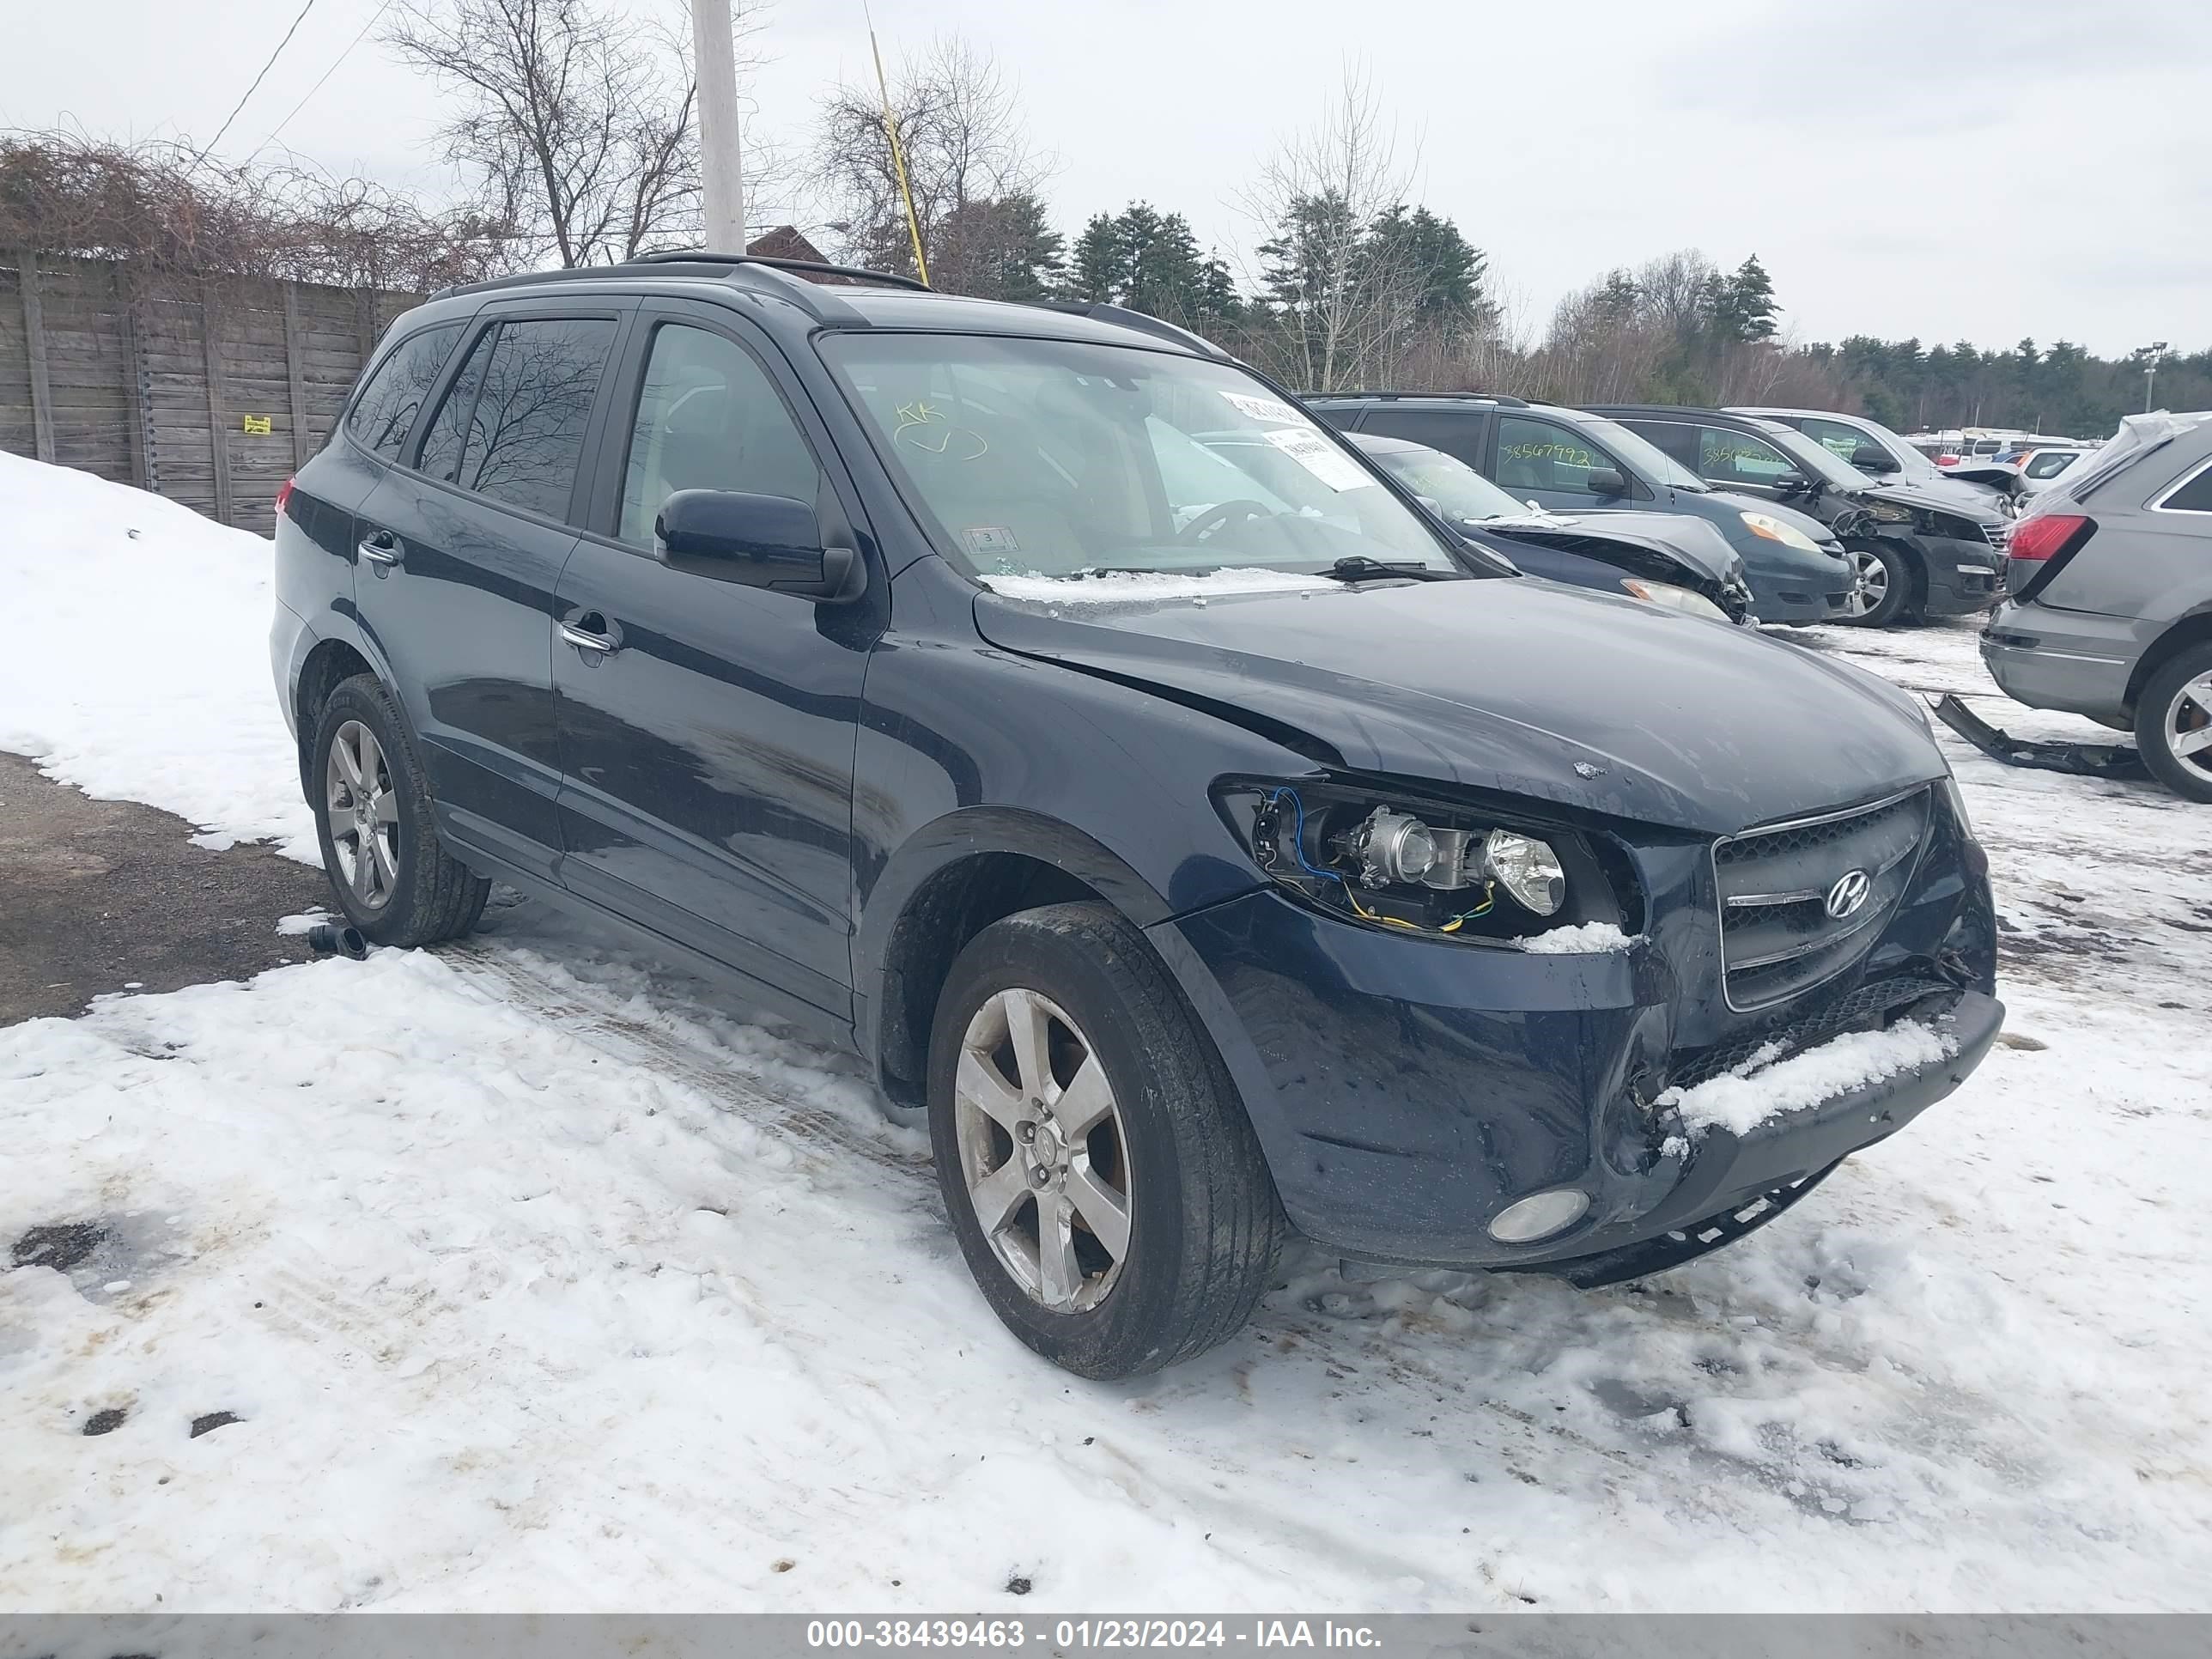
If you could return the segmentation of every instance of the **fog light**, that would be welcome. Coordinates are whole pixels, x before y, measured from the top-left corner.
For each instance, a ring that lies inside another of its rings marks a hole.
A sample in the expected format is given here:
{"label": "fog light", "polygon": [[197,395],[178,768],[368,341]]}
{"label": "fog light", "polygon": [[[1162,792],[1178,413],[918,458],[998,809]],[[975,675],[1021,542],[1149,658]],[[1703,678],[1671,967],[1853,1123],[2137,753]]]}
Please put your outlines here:
{"label": "fog light", "polygon": [[1581,1218],[1589,1206],[1589,1198],[1581,1190],[1569,1188],[1540,1192],[1516,1201],[1497,1215],[1487,1228],[1493,1239],[1504,1243],[1531,1243],[1558,1232]]}

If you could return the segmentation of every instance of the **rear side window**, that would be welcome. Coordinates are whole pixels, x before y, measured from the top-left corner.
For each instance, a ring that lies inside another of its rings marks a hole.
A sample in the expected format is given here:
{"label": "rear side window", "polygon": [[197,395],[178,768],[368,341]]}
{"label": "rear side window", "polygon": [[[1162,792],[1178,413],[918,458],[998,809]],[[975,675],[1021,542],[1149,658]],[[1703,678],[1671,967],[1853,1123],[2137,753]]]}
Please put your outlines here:
{"label": "rear side window", "polygon": [[1499,416],[1498,483],[1509,489],[1527,489],[1596,495],[1587,479],[1593,471],[1614,470],[1626,473],[1607,453],[1566,428],[1549,422],[1508,415]]}
{"label": "rear side window", "polygon": [[1408,440],[1450,455],[1480,471],[1482,422],[1481,416],[1442,410],[1380,405],[1370,410],[1361,430]]}
{"label": "rear side window", "polygon": [[[505,322],[479,341],[436,417],[423,449],[426,468],[435,459],[434,475],[504,505],[558,520],[567,516],[589,417],[616,331],[613,320],[599,319],[532,319]],[[459,453],[449,462],[457,438]]]}
{"label": "rear side window", "polygon": [[1699,429],[1679,422],[1625,420],[1620,422],[1658,448],[1662,453],[1695,473],[1700,471]]}
{"label": "rear side window", "polygon": [[2165,510],[2207,513],[2212,513],[2212,465],[2199,469],[2197,474],[2160,503]]}
{"label": "rear side window", "polygon": [[2024,476],[2039,481],[2050,479],[2066,469],[2076,458],[2073,452],[2051,451],[2033,454],[2023,469]]}
{"label": "rear side window", "polygon": [[423,401],[458,337],[462,325],[456,323],[427,328],[399,343],[386,356],[368,380],[346,416],[349,432],[359,441],[386,459],[397,459]]}

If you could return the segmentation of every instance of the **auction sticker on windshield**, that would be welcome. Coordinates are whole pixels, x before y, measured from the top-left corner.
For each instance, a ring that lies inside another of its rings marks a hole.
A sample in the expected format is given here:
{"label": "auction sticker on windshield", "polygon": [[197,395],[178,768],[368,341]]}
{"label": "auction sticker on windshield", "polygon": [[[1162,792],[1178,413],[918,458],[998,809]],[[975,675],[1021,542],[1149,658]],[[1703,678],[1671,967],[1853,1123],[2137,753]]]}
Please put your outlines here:
{"label": "auction sticker on windshield", "polygon": [[1261,434],[1267,441],[1295,460],[1330,489],[1340,491],[1370,485],[1374,481],[1358,465],[1310,428],[1272,428]]}
{"label": "auction sticker on windshield", "polygon": [[1218,394],[1242,413],[1253,419],[1303,426],[1305,418],[1286,404],[1274,398],[1224,390]]}

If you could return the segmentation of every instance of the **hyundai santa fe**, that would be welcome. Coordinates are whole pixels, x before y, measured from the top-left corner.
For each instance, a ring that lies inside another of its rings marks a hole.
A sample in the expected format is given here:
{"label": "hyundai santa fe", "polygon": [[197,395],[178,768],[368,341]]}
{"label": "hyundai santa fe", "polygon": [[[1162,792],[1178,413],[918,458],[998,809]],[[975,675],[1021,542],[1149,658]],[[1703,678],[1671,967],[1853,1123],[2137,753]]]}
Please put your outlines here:
{"label": "hyundai santa fe", "polygon": [[[449,289],[395,323],[327,442],[283,492],[272,661],[339,906],[377,944],[422,946],[467,931],[495,880],[590,915],[651,954],[726,978],[750,1002],[863,1055],[888,1111],[927,1124],[951,1226],[985,1299],[1022,1342],[1079,1375],[1122,1376],[1192,1356],[1240,1328],[1295,1233],[1347,1260],[1551,1273],[1588,1285],[1658,1270],[1741,1236],[1959,1085],[1998,1029],[1986,864],[1915,702],[1860,672],[1673,608],[1551,585],[1472,550],[1282,391],[1182,331],[1132,313],[965,301],[865,274],[697,254]],[[1765,1116],[1699,1113],[1699,1089],[1908,1020],[1923,1042]],[[1248,460],[1320,485],[1293,507]]]}

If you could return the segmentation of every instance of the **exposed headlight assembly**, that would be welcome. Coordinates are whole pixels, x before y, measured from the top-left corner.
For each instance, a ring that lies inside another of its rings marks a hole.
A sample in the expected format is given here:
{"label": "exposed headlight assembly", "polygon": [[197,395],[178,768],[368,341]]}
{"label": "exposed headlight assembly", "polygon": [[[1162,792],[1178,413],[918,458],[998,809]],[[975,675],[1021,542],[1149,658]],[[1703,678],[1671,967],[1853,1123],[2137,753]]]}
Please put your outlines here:
{"label": "exposed headlight assembly", "polygon": [[1793,526],[1769,514],[1746,511],[1740,514],[1747,527],[1758,536],[1806,551],[1819,552],[1823,550],[1812,538]]}
{"label": "exposed headlight assembly", "polygon": [[1680,586],[1638,578],[1626,578],[1620,583],[1623,589],[1638,599],[1696,616],[1725,623],[1729,619],[1721,608],[1693,590]]}
{"label": "exposed headlight assembly", "polygon": [[1620,919],[1612,885],[1581,836],[1563,829],[1495,822],[1480,809],[1388,798],[1350,786],[1309,781],[1294,784],[1230,784],[1217,793],[1224,810],[1250,846],[1255,863],[1280,886],[1318,908],[1370,924],[1463,939],[1509,939],[1569,921]]}

